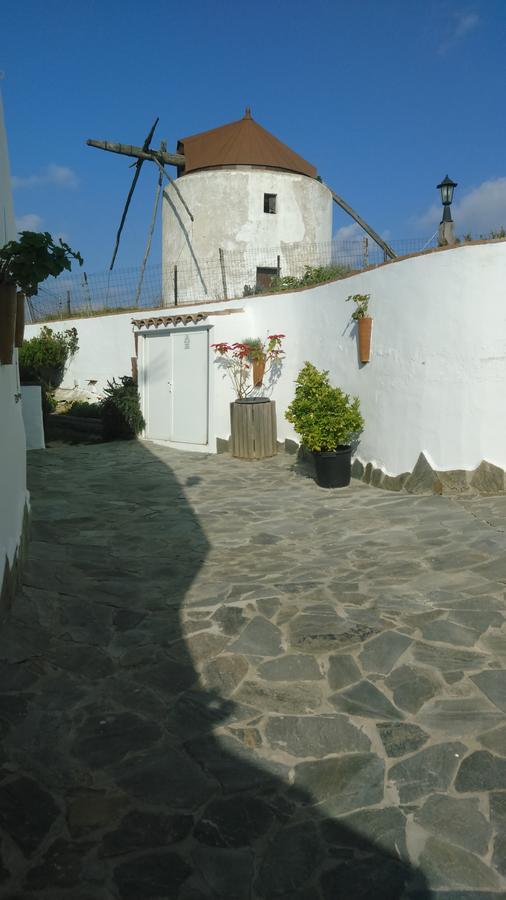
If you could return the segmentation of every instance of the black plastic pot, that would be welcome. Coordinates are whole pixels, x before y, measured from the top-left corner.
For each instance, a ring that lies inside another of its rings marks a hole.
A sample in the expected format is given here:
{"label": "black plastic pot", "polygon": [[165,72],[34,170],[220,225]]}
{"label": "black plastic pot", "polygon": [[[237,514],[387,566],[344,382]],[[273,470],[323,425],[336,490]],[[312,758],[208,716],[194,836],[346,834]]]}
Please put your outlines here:
{"label": "black plastic pot", "polygon": [[316,470],[316,479],[319,486],[326,488],[331,488],[344,487],[349,485],[351,478],[351,458],[352,450],[350,446],[339,447],[334,451],[313,452],[313,456]]}

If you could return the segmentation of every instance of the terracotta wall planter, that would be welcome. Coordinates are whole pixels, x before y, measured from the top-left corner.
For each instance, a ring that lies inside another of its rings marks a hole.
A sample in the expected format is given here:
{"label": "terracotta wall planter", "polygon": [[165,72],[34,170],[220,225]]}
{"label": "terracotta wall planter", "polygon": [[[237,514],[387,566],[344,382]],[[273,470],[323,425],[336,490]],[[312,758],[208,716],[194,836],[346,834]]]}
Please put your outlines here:
{"label": "terracotta wall planter", "polygon": [[16,286],[9,284],[0,284],[0,364],[5,365],[12,364],[15,335],[16,321],[16,308],[17,304],[16,295]]}
{"label": "terracotta wall planter", "polygon": [[25,294],[22,292],[17,292],[16,299],[16,315],[15,338],[15,345],[17,349],[22,346],[24,337],[25,319]]}
{"label": "terracotta wall planter", "polygon": [[371,345],[372,317],[367,316],[357,320],[359,348],[359,355],[361,363],[366,363],[370,361]]}
{"label": "terracotta wall planter", "polygon": [[265,371],[265,367],[266,363],[265,360],[257,360],[253,362],[252,371],[253,385],[256,387],[260,387],[262,384]]}

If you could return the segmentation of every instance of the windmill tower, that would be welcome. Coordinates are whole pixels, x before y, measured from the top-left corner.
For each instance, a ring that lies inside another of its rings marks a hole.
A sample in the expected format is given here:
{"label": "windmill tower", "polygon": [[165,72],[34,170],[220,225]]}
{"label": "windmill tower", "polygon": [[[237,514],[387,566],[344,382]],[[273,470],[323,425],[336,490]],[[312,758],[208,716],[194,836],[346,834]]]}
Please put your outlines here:
{"label": "windmill tower", "polygon": [[[248,107],[242,119],[211,130],[180,139],[175,153],[168,153],[164,141],[158,150],[150,146],[158,119],[154,123],[142,146],[88,139],[89,146],[135,159],[133,178],[118,228],[110,270],[114,266],[125,221],[142,165],[146,161],[154,162],[159,171],[155,203],[135,301],[139,302],[141,286],[155,225],[163,179],[170,183],[163,192],[162,216],[163,272],[162,304],[168,306],[183,301],[238,297],[246,293],[267,288],[273,275],[302,275],[306,263],[324,265],[330,262],[330,245],[332,230],[332,201],[341,207],[383,250],[386,258],[395,258],[395,252],[353,208],[319,179],[315,167],[255,122]],[[322,247],[320,259],[312,249],[310,261],[302,254],[309,244]],[[164,166],[176,166],[177,178],[170,176]],[[293,251],[302,248],[298,260]]]}
{"label": "windmill tower", "polygon": [[[267,287],[272,276],[278,273],[295,275],[292,258],[288,258],[288,247],[299,244],[328,244],[332,236],[332,192],[319,180],[314,167],[257,123],[248,108],[241,120],[178,140],[177,153],[184,156],[184,165],[179,167],[177,181],[165,186],[162,209],[163,235],[164,301],[167,305],[175,302],[177,289],[180,299],[191,298],[213,299],[227,291],[230,297],[242,296],[245,286],[250,289]],[[192,210],[194,221],[190,221],[181,199]]]}

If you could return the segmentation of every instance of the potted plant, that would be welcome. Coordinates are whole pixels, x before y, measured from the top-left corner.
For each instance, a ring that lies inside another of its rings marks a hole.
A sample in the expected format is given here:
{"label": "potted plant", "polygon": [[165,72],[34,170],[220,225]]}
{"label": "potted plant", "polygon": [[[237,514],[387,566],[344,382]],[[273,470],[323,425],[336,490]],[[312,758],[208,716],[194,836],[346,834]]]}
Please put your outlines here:
{"label": "potted plant", "polygon": [[[284,355],[281,344],[285,334],[268,335],[266,342],[262,342],[260,338],[247,338],[243,341],[232,344],[222,342],[211,345],[220,358],[220,364],[229,376],[236,394],[238,401],[247,400],[255,389],[262,386],[264,377],[274,364],[280,360]],[[253,375],[250,383],[250,373]]]}
{"label": "potted plant", "polygon": [[231,452],[234,457],[246,459],[262,459],[275,455],[277,451],[277,440],[275,402],[266,397],[253,394],[262,385],[265,375],[284,355],[281,345],[284,334],[269,335],[265,343],[258,339],[248,339],[232,344],[222,342],[211,345],[218,356],[218,363],[231,380],[237,398],[230,406],[231,430]]}
{"label": "potted plant", "polygon": [[297,377],[295,396],[285,414],[287,420],[292,423],[304,447],[312,452],[315,464],[317,483],[322,487],[328,488],[348,486],[351,478],[351,439],[362,430],[364,421],[360,411],[358,397],[351,398],[337,387],[330,385],[327,371],[320,371],[307,361]]}
{"label": "potted plant", "polygon": [[[56,277],[65,270],[70,270],[72,257],[82,265],[82,257],[60,239],[59,245],[55,244],[50,234],[46,232],[42,233],[22,231],[18,241],[11,241],[0,248],[0,364],[12,364],[14,342],[18,347],[22,342],[22,333],[21,320],[24,316],[24,298],[37,294],[39,284],[50,276]],[[19,322],[16,330],[16,314],[19,309]]]}
{"label": "potted plant", "polygon": [[352,314],[352,319],[357,322],[360,362],[365,363],[370,361],[371,336],[372,328],[372,318],[368,314],[368,306],[370,298],[370,294],[357,294],[348,296],[347,301],[352,301],[357,305]]}

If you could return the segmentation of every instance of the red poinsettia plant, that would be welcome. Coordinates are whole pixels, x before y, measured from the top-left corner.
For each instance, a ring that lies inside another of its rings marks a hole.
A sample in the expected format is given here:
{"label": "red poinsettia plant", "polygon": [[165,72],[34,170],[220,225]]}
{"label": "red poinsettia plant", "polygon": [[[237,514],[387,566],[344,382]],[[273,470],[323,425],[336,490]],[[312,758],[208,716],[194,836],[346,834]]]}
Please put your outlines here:
{"label": "red poinsettia plant", "polygon": [[[245,339],[244,341],[232,344],[221,342],[211,345],[214,350],[221,358],[220,362],[227,372],[230,378],[238,399],[245,399],[252,393],[255,388],[261,387],[264,378],[271,368],[285,355],[281,345],[285,334],[274,334],[269,336],[263,343],[260,338]],[[250,373],[253,375],[250,383]]]}

